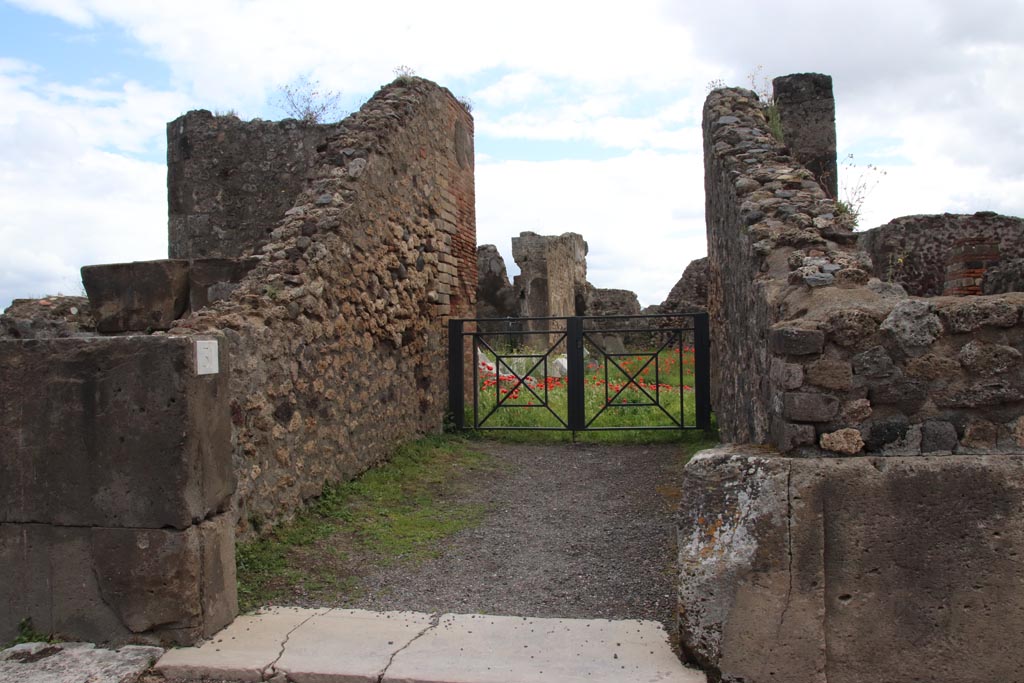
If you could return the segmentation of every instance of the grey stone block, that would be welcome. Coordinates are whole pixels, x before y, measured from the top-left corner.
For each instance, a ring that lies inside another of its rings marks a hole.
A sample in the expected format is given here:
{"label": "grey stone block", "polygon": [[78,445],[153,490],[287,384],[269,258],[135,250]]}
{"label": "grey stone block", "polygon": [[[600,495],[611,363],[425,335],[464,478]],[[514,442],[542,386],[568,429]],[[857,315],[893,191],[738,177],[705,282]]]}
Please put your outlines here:
{"label": "grey stone block", "polygon": [[225,507],[236,482],[231,459],[226,359],[222,352],[220,374],[196,376],[194,340],[182,337],[138,336],[132,337],[0,342],[0,487],[0,522],[29,522],[79,526],[183,528]]}
{"label": "grey stone block", "polygon": [[827,669],[830,681],[913,680],[926,671],[928,680],[940,683],[1024,680],[1024,651],[1006,646],[1006,634],[1024,631],[1024,598],[1019,589],[1019,562],[1015,552],[1024,542],[1024,456],[957,456],[892,458],[792,459],[743,452],[742,446],[699,453],[686,467],[679,532],[680,564],[680,628],[683,652],[726,681],[812,683]]}
{"label": "grey stone block", "polygon": [[788,326],[780,326],[772,329],[769,338],[770,350],[774,353],[788,355],[804,355],[821,354],[824,344],[824,333],[819,330]]}
{"label": "grey stone block", "polygon": [[851,360],[854,373],[864,376],[874,378],[886,377],[892,374],[894,370],[894,365],[891,358],[882,346],[875,346],[861,353],[854,355]]}
{"label": "grey stone block", "polygon": [[203,637],[209,637],[232,622],[238,613],[235,549],[235,526],[230,514],[223,514],[199,524],[200,544],[202,555],[202,581],[200,594],[203,617]]}
{"label": "grey stone block", "polygon": [[783,397],[783,414],[787,419],[802,422],[827,422],[837,415],[839,408],[839,401],[835,397],[818,393],[794,392],[786,392]]}
{"label": "grey stone block", "polygon": [[809,424],[796,424],[786,421],[781,418],[777,418],[772,421],[770,432],[771,443],[782,452],[788,452],[801,445],[810,445],[815,443],[816,433],[814,426]]}
{"label": "grey stone block", "polygon": [[124,529],[94,528],[90,530],[92,561],[103,601],[132,633],[141,633],[157,629],[194,630],[201,625],[200,587],[201,557],[199,533],[195,526],[183,531],[152,529]]}
{"label": "grey stone block", "polygon": [[231,621],[237,612],[234,566],[233,524],[227,515],[221,515],[185,530],[65,527],[42,524],[0,524],[0,613],[0,641],[13,640],[21,620],[29,617],[35,630],[69,639],[101,643],[143,642],[186,645],[215,632]]}
{"label": "grey stone block", "polygon": [[921,381],[901,378],[896,378],[889,380],[881,381],[869,388],[869,399],[873,405],[897,405],[903,413],[915,413],[927,397],[927,384]]}
{"label": "grey stone block", "polygon": [[215,301],[226,298],[238,283],[259,263],[260,259],[254,257],[234,259],[223,258],[217,259],[195,259],[190,262],[189,273],[189,310],[196,311]]}
{"label": "grey stone block", "polygon": [[922,438],[921,449],[923,453],[946,452],[951,452],[955,450],[958,444],[957,432],[954,424],[944,421],[935,420],[926,422],[922,426]]}
{"label": "grey stone block", "polygon": [[187,308],[189,295],[188,262],[183,260],[159,260],[151,261],[86,266],[81,269],[82,280],[90,302],[98,331],[110,333],[169,329],[171,323],[182,315]]}

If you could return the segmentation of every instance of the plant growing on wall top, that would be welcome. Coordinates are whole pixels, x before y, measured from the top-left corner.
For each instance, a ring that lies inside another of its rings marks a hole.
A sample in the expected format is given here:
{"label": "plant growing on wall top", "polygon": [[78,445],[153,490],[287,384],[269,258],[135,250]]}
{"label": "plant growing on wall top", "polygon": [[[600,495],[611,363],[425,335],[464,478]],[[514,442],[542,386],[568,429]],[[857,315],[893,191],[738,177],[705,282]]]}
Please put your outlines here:
{"label": "plant growing on wall top", "polygon": [[341,92],[323,89],[318,80],[312,80],[306,75],[301,75],[290,83],[279,87],[277,95],[272,103],[276,107],[285,112],[288,117],[295,118],[308,123],[331,123],[340,120],[347,113],[340,107]]}
{"label": "plant growing on wall top", "polygon": [[854,156],[851,152],[844,158],[839,168],[840,192],[842,198],[836,201],[837,212],[841,215],[848,215],[852,220],[853,227],[857,226],[864,203],[868,195],[888,172],[874,164],[869,164],[860,168],[854,161]]}
{"label": "plant growing on wall top", "polygon": [[756,69],[747,75],[752,89],[765,106],[765,115],[770,131],[775,139],[780,143],[784,143],[781,121],[778,109],[774,99],[773,86],[768,76],[762,74],[763,66],[758,64]]}

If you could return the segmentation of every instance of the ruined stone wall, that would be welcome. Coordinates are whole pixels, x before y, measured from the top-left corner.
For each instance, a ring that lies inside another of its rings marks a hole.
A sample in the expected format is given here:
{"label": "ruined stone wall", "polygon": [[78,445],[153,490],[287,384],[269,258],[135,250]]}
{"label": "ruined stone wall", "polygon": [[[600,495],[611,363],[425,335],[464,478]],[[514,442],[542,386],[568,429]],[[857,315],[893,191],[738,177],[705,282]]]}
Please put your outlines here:
{"label": "ruined stone wall", "polygon": [[583,315],[587,290],[586,269],[586,256],[588,248],[581,235],[574,233],[564,233],[558,236],[543,236],[530,232],[524,232],[512,239],[513,257],[521,272],[514,280],[522,303],[521,310],[524,317],[564,316]]}
{"label": "ruined stone wall", "polygon": [[708,265],[708,258],[704,257],[693,261],[688,264],[680,278],[670,291],[665,300],[650,312],[665,313],[682,313],[703,312],[707,310],[709,280]]}
{"label": "ruined stone wall", "polygon": [[987,212],[979,212],[972,215],[919,215],[897,218],[882,226],[858,234],[857,246],[870,256],[873,266],[872,274],[883,281],[900,284],[910,295],[928,297],[942,295],[946,289],[948,266],[958,245],[971,241],[991,246],[1001,262],[1024,258],[1024,219]]}
{"label": "ruined stone wall", "polygon": [[337,125],[311,125],[292,119],[276,122],[258,120],[245,122],[234,116],[215,116],[204,109],[188,113],[167,124],[168,206],[169,258],[176,259],[203,257],[233,258],[256,254],[305,186],[316,162],[319,148],[330,133],[337,131]]}
{"label": "ruined stone wall", "polygon": [[66,296],[55,296],[39,299],[15,299],[12,303],[0,316],[0,340],[9,339],[61,338],[65,337],[90,336],[95,333],[96,326],[88,299],[84,297]]}
{"label": "ruined stone wall", "polygon": [[477,249],[477,259],[478,275],[476,316],[480,318],[520,317],[520,301],[515,289],[509,280],[503,258],[495,245],[480,245]]}
{"label": "ruined stone wall", "polygon": [[[475,303],[476,269],[472,118],[447,90],[415,77],[385,86],[354,115],[327,130],[305,185],[258,251],[264,257],[227,298],[177,322],[172,335],[199,330],[223,331],[232,361],[229,387],[240,534],[248,535],[261,525],[287,517],[306,499],[320,493],[325,482],[348,479],[385,457],[399,442],[440,429],[446,402],[445,321],[449,315],[471,317]],[[194,254],[202,246],[195,244],[185,250]]]}
{"label": "ruined stone wall", "polygon": [[832,88],[832,79],[830,75],[812,73],[783,76],[773,79],[772,90],[774,106],[778,116],[784,143],[791,156],[807,169],[829,197],[838,198],[838,171],[836,155],[835,104]]}
{"label": "ruined stone wall", "polygon": [[856,454],[890,454],[1016,452],[1024,451],[1024,378],[1021,360],[1024,336],[1020,313],[1024,300],[1018,293],[987,297],[913,299],[901,287],[869,279],[871,259],[854,247],[857,240],[807,169],[787,156],[768,133],[760,104],[749,91],[725,88],[709,95],[704,114],[710,275],[709,310],[711,315],[714,404],[723,438],[733,442],[770,443],[784,452]]}
{"label": "ruined stone wall", "polygon": [[871,278],[872,263],[816,178],[770,137],[761,105],[750,90],[722,89],[708,95],[704,117],[715,407],[722,436],[736,445],[697,454],[686,466],[679,522],[680,642],[684,656],[724,683],[910,680],[921,678],[944,683],[1022,679],[1024,657],[1018,649],[998,646],[1002,633],[1019,631],[1024,621],[1018,557],[1024,538],[1020,477],[1024,451],[1024,295],[912,297],[900,285]]}

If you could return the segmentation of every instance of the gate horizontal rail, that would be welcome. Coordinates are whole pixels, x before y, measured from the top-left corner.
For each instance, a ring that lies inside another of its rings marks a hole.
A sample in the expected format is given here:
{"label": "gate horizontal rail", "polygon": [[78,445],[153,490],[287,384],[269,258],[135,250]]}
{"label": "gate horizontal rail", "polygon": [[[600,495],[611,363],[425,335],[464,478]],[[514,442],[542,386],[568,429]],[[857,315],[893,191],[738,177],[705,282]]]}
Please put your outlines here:
{"label": "gate horizontal rail", "polygon": [[[709,332],[707,313],[515,318],[486,318],[450,319],[448,328],[449,384],[449,409],[457,429],[563,431],[672,430],[711,429]],[[648,409],[655,418],[650,424],[609,425],[614,414],[625,409]],[[531,424],[502,424],[502,418],[508,414],[549,416]],[[684,384],[684,367],[692,363],[692,386]],[[646,348],[626,350],[625,341]],[[666,374],[675,367],[675,384]],[[683,395],[692,391],[692,401]]]}

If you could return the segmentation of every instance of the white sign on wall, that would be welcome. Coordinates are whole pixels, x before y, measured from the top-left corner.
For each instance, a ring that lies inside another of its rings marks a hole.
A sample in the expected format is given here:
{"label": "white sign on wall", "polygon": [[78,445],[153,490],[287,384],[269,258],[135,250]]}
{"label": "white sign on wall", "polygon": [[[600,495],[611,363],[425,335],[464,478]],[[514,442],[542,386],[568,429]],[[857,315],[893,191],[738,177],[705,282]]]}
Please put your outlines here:
{"label": "white sign on wall", "polygon": [[219,370],[218,340],[196,340],[196,369],[197,375],[217,374]]}

